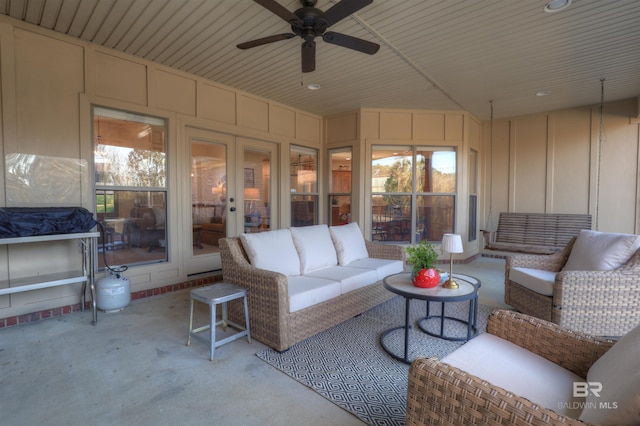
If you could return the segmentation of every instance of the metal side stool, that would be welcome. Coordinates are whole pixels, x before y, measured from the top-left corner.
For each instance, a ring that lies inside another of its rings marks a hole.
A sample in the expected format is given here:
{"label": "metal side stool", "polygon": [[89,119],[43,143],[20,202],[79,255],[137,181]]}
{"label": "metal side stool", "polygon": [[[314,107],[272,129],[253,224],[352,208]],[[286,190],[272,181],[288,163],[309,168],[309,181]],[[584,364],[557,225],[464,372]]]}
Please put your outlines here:
{"label": "metal side stool", "polygon": [[[213,360],[215,348],[235,340],[242,337],[247,336],[248,342],[251,343],[248,308],[246,290],[233,284],[225,283],[218,283],[213,285],[195,289],[190,292],[190,304],[189,331],[187,345],[189,347],[191,340],[191,336],[205,343],[210,343],[210,360]],[[209,305],[210,315],[210,323],[199,328],[193,329],[193,314],[194,300],[204,303]],[[234,322],[228,320],[228,316],[227,303],[230,301],[243,298],[246,328]],[[224,332],[230,326],[239,331],[232,335],[217,341],[215,335],[216,326],[222,324]],[[218,304],[222,304],[222,319],[216,322],[216,308]],[[197,334],[210,329],[210,336],[209,340]]]}

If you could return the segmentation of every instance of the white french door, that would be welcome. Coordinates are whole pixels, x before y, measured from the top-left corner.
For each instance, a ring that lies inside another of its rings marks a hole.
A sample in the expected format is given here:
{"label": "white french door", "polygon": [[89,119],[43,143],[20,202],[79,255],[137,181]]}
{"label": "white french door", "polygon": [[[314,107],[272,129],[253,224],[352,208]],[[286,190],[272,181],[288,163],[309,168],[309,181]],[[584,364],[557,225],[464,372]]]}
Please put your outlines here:
{"label": "white french door", "polygon": [[188,276],[222,269],[219,251],[219,240],[228,236],[236,236],[244,232],[263,232],[278,226],[277,216],[278,208],[278,147],[274,143],[238,137],[202,129],[186,127],[185,138],[188,142],[190,152],[180,161],[184,166],[181,200],[183,217],[182,226],[184,262],[185,271]]}
{"label": "white french door", "polygon": [[277,183],[279,178],[277,147],[275,143],[243,138],[236,138],[236,175],[238,202],[236,203],[237,209],[236,234],[263,232],[279,227],[278,214],[278,187]]}
{"label": "white french door", "polygon": [[231,209],[234,205],[229,195],[234,193],[234,180],[228,178],[232,170],[235,138],[232,136],[215,132],[187,127],[185,131],[189,146],[189,154],[184,159],[183,189],[181,198],[183,207],[182,235],[185,235],[182,246],[184,257],[185,272],[189,275],[219,270],[221,266],[219,250],[219,239],[229,236],[229,229],[235,229],[235,216]]}

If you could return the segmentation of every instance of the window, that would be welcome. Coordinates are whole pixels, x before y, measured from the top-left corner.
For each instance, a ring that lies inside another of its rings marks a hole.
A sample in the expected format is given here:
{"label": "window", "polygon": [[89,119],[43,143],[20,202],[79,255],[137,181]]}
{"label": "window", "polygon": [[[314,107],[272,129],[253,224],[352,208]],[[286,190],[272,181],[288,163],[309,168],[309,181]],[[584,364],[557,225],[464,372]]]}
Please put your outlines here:
{"label": "window", "polygon": [[296,146],[292,146],[290,150],[290,174],[291,196],[291,226],[301,226],[318,224],[317,207],[319,197],[317,181],[317,151],[313,149]]}
{"label": "window", "polygon": [[109,265],[140,264],[167,260],[167,232],[166,145],[167,124],[163,119],[98,107],[93,108],[95,186],[96,190],[96,218],[103,226],[105,234],[99,243],[99,252],[103,253],[98,259],[99,267],[104,267],[106,261]]}
{"label": "window", "polygon": [[346,224],[351,222],[351,192],[352,176],[351,172],[352,164],[352,153],[351,148],[342,148],[338,149],[330,150],[329,154],[330,160],[329,160],[331,171],[330,177],[329,206],[330,210],[329,215],[330,221],[329,225],[332,226]]}
{"label": "window", "polygon": [[469,207],[468,240],[469,242],[477,240],[477,221],[478,179],[478,151],[471,149],[469,155]]}
{"label": "window", "polygon": [[372,175],[371,179],[372,199],[372,239],[398,242],[441,241],[443,234],[454,231],[456,187],[456,153],[454,149],[445,147],[383,146],[374,146],[372,153]]}

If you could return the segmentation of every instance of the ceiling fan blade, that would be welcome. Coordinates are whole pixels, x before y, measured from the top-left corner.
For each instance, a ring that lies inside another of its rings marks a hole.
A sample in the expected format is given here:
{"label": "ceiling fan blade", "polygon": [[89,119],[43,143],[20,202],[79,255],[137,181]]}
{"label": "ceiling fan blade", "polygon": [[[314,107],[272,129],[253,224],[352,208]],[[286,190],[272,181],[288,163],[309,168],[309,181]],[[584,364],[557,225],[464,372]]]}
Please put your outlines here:
{"label": "ceiling fan blade", "polygon": [[274,35],[242,43],[241,43],[236,46],[240,49],[247,49],[263,45],[274,42],[293,38],[296,35],[292,33],[287,33],[283,34]]}
{"label": "ceiling fan blade", "polygon": [[356,50],[371,55],[375,54],[379,50],[380,46],[378,44],[344,34],[333,32],[328,32],[323,35],[323,39],[325,42]]}
{"label": "ceiling fan blade", "polygon": [[302,45],[301,52],[302,72],[305,73],[311,72],[315,70],[315,65],[316,47],[315,43],[312,39],[311,41],[305,41]]}
{"label": "ceiling fan blade", "polygon": [[274,0],[253,0],[257,3],[291,24],[296,22],[302,25],[302,20],[292,12],[287,9]]}
{"label": "ceiling fan blade", "polygon": [[364,7],[372,3],[374,0],[342,0],[327,10],[321,17],[327,21],[327,26],[330,26],[336,23],[359,10]]}

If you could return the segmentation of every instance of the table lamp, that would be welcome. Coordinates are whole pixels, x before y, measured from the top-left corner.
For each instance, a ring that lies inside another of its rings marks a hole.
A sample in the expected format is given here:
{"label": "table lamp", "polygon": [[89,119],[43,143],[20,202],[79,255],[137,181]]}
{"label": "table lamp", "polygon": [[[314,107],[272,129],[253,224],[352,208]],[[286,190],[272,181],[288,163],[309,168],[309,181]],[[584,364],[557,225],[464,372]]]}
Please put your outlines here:
{"label": "table lamp", "polygon": [[256,201],[260,199],[260,192],[258,188],[244,188],[244,194],[245,204],[248,200],[249,203],[247,211],[250,213],[254,213],[255,201]]}
{"label": "table lamp", "polygon": [[453,280],[453,253],[463,253],[463,248],[461,236],[457,234],[447,233],[443,235],[442,245],[441,247],[443,252],[447,252],[450,253],[450,269],[449,278],[443,285],[444,288],[452,289],[456,289],[460,286]]}

